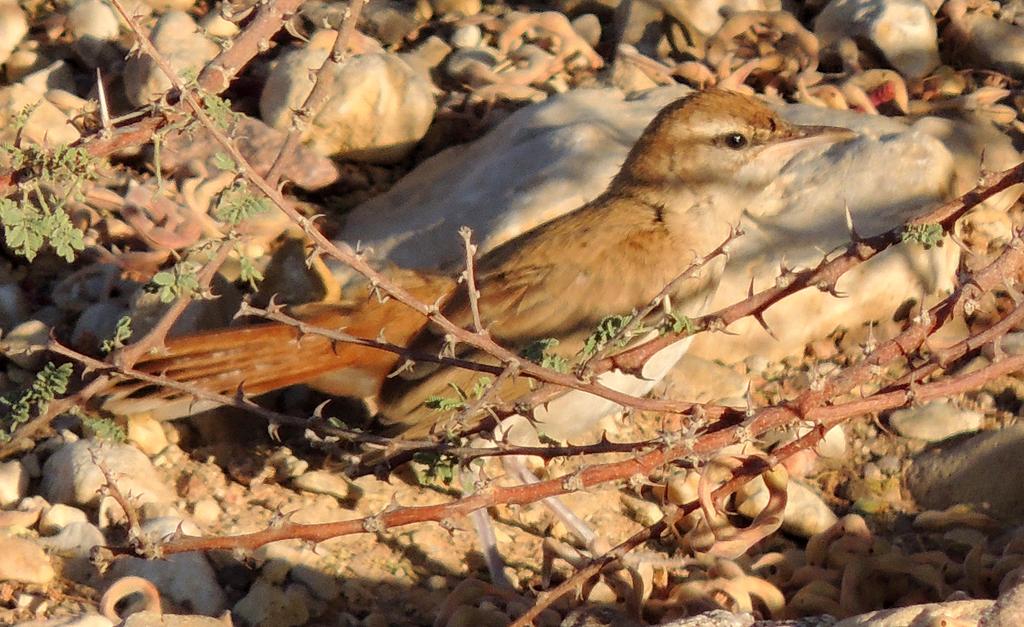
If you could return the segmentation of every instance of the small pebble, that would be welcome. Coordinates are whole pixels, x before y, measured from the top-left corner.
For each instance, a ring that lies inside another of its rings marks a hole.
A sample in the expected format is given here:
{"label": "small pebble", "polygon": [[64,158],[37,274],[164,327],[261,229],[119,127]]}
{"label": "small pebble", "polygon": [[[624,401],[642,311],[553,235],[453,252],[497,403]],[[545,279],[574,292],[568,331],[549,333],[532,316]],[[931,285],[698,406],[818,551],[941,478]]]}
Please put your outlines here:
{"label": "small pebble", "polygon": [[0,507],[6,507],[22,499],[26,494],[29,482],[29,474],[20,461],[15,460],[8,462],[0,463]]}
{"label": "small pebble", "polygon": [[54,578],[55,572],[50,563],[50,559],[39,545],[29,540],[15,537],[6,537],[0,536],[0,553],[3,557],[0,561],[0,582],[7,581],[34,584],[47,584]]}
{"label": "small pebble", "polygon": [[67,526],[72,523],[79,522],[88,522],[88,518],[85,512],[77,508],[59,503],[53,505],[44,512],[41,517],[39,523],[39,530],[42,535],[50,536],[58,533]]}
{"label": "small pebble", "polygon": [[937,400],[921,406],[894,411],[890,416],[889,422],[896,431],[904,437],[921,439],[930,442],[937,442],[958,434],[980,430],[983,415],[977,412],[962,410],[946,400]]}
{"label": "small pebble", "polygon": [[467,25],[459,27],[455,30],[450,38],[451,44],[457,48],[474,48],[480,45],[482,41],[482,33],[480,27],[476,25]]}

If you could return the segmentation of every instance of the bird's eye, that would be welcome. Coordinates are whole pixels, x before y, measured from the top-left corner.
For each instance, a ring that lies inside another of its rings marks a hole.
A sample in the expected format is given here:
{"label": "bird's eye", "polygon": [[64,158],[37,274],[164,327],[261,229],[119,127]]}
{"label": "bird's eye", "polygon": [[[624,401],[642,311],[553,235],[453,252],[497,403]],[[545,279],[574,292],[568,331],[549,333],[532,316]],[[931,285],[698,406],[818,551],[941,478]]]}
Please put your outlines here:
{"label": "bird's eye", "polygon": [[748,143],[747,137],[737,131],[723,135],[720,139],[722,145],[734,150],[738,150],[744,148]]}

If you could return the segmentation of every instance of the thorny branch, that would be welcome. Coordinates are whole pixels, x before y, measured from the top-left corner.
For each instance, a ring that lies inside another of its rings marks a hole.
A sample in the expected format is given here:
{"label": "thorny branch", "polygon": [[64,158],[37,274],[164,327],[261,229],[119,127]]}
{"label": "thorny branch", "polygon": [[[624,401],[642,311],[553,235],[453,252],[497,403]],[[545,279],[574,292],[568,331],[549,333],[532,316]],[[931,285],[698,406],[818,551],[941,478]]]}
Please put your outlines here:
{"label": "thorny branch", "polygon": [[[441,521],[498,503],[523,504],[570,491],[653,471],[682,457],[704,459],[727,444],[755,438],[770,429],[811,420],[817,429],[775,452],[768,461],[742,467],[715,494],[723,494],[818,440],[825,431],[851,417],[959,393],[1024,367],[1024,356],[1007,357],[977,371],[922,384],[924,378],[965,353],[996,340],[1024,316],[1020,305],[1001,322],[952,347],[936,352],[928,364],[920,366],[903,380],[865,398],[841,403],[836,400],[870,380],[876,368],[915,353],[962,305],[964,294],[962,287],[920,317],[902,333],[878,347],[861,362],[828,379],[820,389],[810,390],[792,401],[756,411],[750,419],[735,419],[722,408],[702,408],[702,418],[726,417],[700,434],[680,440],[670,437],[629,459],[590,466],[578,472],[571,487],[560,478],[519,486],[492,486],[450,503],[423,507],[398,507],[368,518],[320,525],[285,525],[253,534],[218,538],[178,538],[162,545],[164,554],[215,548],[252,548],[278,539],[297,538],[318,541],[336,536],[390,528],[428,520]],[[517,369],[548,384],[529,397],[534,406],[564,392],[564,388],[582,389],[627,406],[682,415],[694,408],[692,404],[631,397],[529,364],[493,342],[479,325],[473,332],[457,326],[373,269],[361,254],[346,245],[331,243],[291,206],[277,189],[276,171],[267,180],[256,175],[230,139],[211,122],[191,92],[184,87],[117,0],[112,0],[144,48],[167,72],[185,104],[240,166],[246,177],[306,232],[319,251],[347,264],[368,278],[372,285],[424,315],[455,338],[497,357],[505,367],[496,369],[500,378]],[[759,316],[777,301],[809,286],[832,292],[843,273],[901,241],[902,227],[868,239],[855,238],[846,251],[812,269],[784,275],[777,285],[731,306],[693,321],[695,332],[720,329],[745,316]],[[235,43],[236,54],[219,56],[200,76],[201,87],[220,91],[295,8],[298,0],[264,4],[258,19]],[[694,501],[684,505],[588,565],[546,595],[516,624],[524,624],[556,599],[647,540],[654,538],[699,505]],[[911,224],[940,223],[946,230],[970,208],[1003,189],[1024,180],[1024,165],[988,177],[972,193],[914,219]],[[1024,266],[1024,246],[1018,236],[998,259],[972,277],[972,285],[983,291],[993,289]],[[90,154],[105,155],[122,146],[145,142],[165,122],[161,113],[116,131],[114,138],[86,141]],[[658,350],[688,335],[670,334],[592,364],[595,373],[616,369],[635,372]],[[104,387],[107,375],[103,374],[74,396],[52,403],[47,415],[53,415]],[[121,374],[164,385],[166,381],[129,368],[138,354],[126,350],[116,369]],[[75,354],[53,342],[51,349],[96,369],[109,370],[114,366]],[[335,45],[337,62],[349,32],[344,25]],[[10,188],[15,175],[0,176],[0,192]],[[269,419],[283,423],[282,415],[251,407]],[[207,399],[251,405],[249,401],[206,395]],[[251,55],[238,44],[252,34]],[[362,2],[355,2],[348,17],[358,15]],[[183,391],[205,397],[191,386],[182,386]],[[498,409],[513,412],[518,405]],[[166,328],[156,334],[158,343]]]}
{"label": "thorny branch", "polygon": [[[876,366],[911,353],[932,333],[939,328],[937,321],[947,319],[941,312],[953,311],[962,296],[962,290],[958,290],[931,309],[931,313],[873,351],[862,361],[831,377],[824,387],[833,395],[824,400],[811,390],[793,401],[759,410],[747,420],[729,425],[712,425],[701,435],[668,444],[625,460],[589,466],[578,471],[571,487],[560,477],[529,485],[507,486],[490,486],[469,496],[444,504],[419,507],[400,507],[363,519],[317,525],[292,525],[232,538],[180,538],[161,547],[168,553],[219,548],[252,548],[284,537],[320,541],[339,535],[365,532],[368,528],[387,529],[416,522],[444,520],[497,504],[523,504],[635,475],[645,476],[657,468],[684,457],[706,459],[725,446],[759,436],[772,429],[810,420],[817,428],[809,434],[777,451],[769,460],[769,465],[776,464],[813,443],[831,428],[852,417],[900,407],[910,402],[923,402],[975,389],[985,382],[1024,368],[1024,356],[1009,357],[974,372],[952,376],[939,381],[884,390],[865,398],[841,403],[825,404],[867,379]],[[1024,245],[1018,238],[998,259],[975,275],[973,283],[983,290],[992,289],[1024,267]],[[718,489],[723,492],[736,486],[733,482],[750,480],[764,468],[738,470],[732,481]],[[699,507],[695,501],[679,508],[683,515]],[[664,529],[662,521],[640,536],[651,538],[651,530]],[[614,559],[615,553],[600,560]]]}

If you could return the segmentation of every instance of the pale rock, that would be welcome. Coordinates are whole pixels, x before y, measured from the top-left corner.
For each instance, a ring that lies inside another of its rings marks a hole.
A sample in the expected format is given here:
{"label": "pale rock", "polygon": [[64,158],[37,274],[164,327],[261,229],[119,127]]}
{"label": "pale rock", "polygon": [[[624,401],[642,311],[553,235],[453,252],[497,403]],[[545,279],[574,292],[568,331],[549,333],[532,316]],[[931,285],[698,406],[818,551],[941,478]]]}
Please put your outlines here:
{"label": "pale rock", "polygon": [[116,624],[110,620],[96,613],[87,613],[78,615],[57,617],[45,620],[41,620],[19,623],[19,627],[112,627]]}
{"label": "pale rock", "polygon": [[688,354],[680,358],[677,366],[663,381],[667,396],[674,398],[682,398],[692,402],[744,406],[744,399],[750,386],[749,378],[718,362]]}
{"label": "pale rock", "polygon": [[885,57],[892,67],[908,78],[915,79],[923,77],[940,64],[937,29],[935,19],[928,6],[920,0],[832,0],[815,19],[813,30],[823,45],[833,44],[844,38],[862,38],[871,42]]}
{"label": "pale rock", "polygon": [[828,459],[841,459],[845,457],[847,450],[847,440],[845,430],[843,425],[837,425],[826,432],[820,442],[814,448],[815,452],[822,457]]}
{"label": "pale rock", "polygon": [[[155,47],[164,57],[179,77],[186,72],[198,73],[206,63],[216,57],[220,50],[219,46],[200,32],[196,23],[189,15],[177,10],[172,10],[161,16],[150,34],[150,39]],[[157,100],[171,88],[171,81],[148,55],[140,54],[129,59],[125,65],[124,73],[125,93],[129,101],[136,106],[142,106]]]}
{"label": "pale rock", "polygon": [[[736,612],[724,610],[711,610],[683,618],[677,619],[662,623],[661,627],[752,627],[760,622],[750,612]],[[808,619],[809,625],[816,625],[814,616]],[[828,626],[830,618],[826,618],[823,623]]]}
{"label": "pale rock", "polygon": [[55,572],[51,564],[50,559],[39,545],[29,540],[15,537],[0,536],[0,553],[3,557],[0,561],[0,582],[6,581],[33,584],[48,584],[55,576]]}
{"label": "pale rock", "polygon": [[[22,138],[27,142],[50,148],[74,143],[82,137],[79,131],[69,123],[69,117],[58,107],[45,98],[42,93],[21,83],[17,83],[0,88],[0,114],[6,120],[10,120],[30,106],[35,106],[23,127]],[[15,130],[12,124],[5,124],[0,135],[0,141],[13,141],[15,137]]]}
{"label": "pale rock", "polygon": [[492,607],[477,607],[469,605],[461,605],[453,610],[445,623],[445,627],[475,627],[481,625],[487,625],[497,627],[503,627],[512,623],[510,618],[504,613]]}
{"label": "pale rock", "polygon": [[120,627],[225,627],[224,619],[207,616],[166,614],[147,611],[134,612],[126,618]]}
{"label": "pale rock", "polygon": [[4,67],[8,82],[16,83],[35,70],[50,63],[54,60],[44,52],[38,41],[31,39],[22,41],[11,54]]}
{"label": "pale rock", "polygon": [[915,456],[906,476],[906,486],[921,509],[943,510],[955,505],[970,505],[994,517],[1017,520],[1024,516],[1024,493],[1007,487],[1021,484],[1024,480],[1024,424],[1015,424],[996,431],[982,432],[967,438],[941,443]]}
{"label": "pale rock", "polygon": [[284,589],[260,579],[253,584],[246,596],[232,607],[232,614],[249,624],[272,625],[284,627],[306,624],[310,619],[309,603],[313,600],[304,586],[291,585]]}
{"label": "pale rock", "polygon": [[[787,485],[787,500],[782,528],[786,532],[804,538],[808,538],[829,528],[837,521],[837,517],[819,495],[803,484],[791,479]],[[758,477],[744,485],[736,494],[737,510],[745,516],[752,518],[762,511],[769,501],[769,492],[762,478]]]}
{"label": "pale rock", "polygon": [[0,463],[0,507],[7,507],[22,499],[26,494],[29,482],[29,475],[21,462],[17,460]]}
{"label": "pale rock", "polygon": [[188,11],[196,4],[195,0],[132,0],[132,2],[126,3],[130,7],[134,5],[147,8],[146,15],[154,11],[161,13],[176,11]]}
{"label": "pale rock", "polygon": [[980,430],[983,414],[973,411],[962,410],[945,399],[930,402],[924,405],[895,411],[889,417],[889,424],[902,436],[924,440],[928,442],[938,442],[958,434]]}
{"label": "pale rock", "polygon": [[875,611],[846,618],[833,624],[832,627],[903,627],[911,625],[940,625],[979,624],[979,619],[996,603],[988,599],[968,599],[916,605]]}
{"label": "pale rock", "polygon": [[478,14],[482,8],[482,4],[481,0],[430,0],[430,4],[433,10],[436,15],[448,15],[462,17],[468,17]]}
{"label": "pale rock", "polygon": [[124,444],[80,440],[63,446],[50,456],[44,464],[44,474],[40,491],[50,501],[86,506],[93,506],[98,503],[101,488],[107,481],[93,457],[108,469],[122,494],[127,495],[137,507],[147,503],[171,503],[176,499],[173,490],[161,481],[148,457],[134,447]]}
{"label": "pale rock", "polygon": [[[109,574],[110,580],[132,575],[147,579],[155,585],[163,596],[199,614],[217,615],[227,608],[227,596],[217,581],[215,572],[203,554],[196,552],[173,554],[160,560],[149,560],[132,557],[119,559],[111,566]],[[142,534],[152,542],[158,542],[179,532],[188,536],[198,536],[202,534],[194,523],[189,520],[176,517],[168,517],[149,520],[142,524]]]}
{"label": "pale rock", "polygon": [[943,31],[943,38],[948,44],[957,60],[972,67],[979,67],[1003,72],[1016,79],[1024,78],[1024,28],[1012,23],[997,19],[981,11],[970,10],[967,2],[954,1],[947,2],[943,12],[950,17],[950,21]]}
{"label": "pale rock", "polygon": [[87,558],[94,547],[107,544],[106,539],[101,530],[91,523],[79,521],[68,523],[55,535],[39,538],[38,543],[52,553],[66,557],[79,558]]}
{"label": "pale rock", "polygon": [[[303,140],[318,153],[343,159],[376,163],[393,163],[405,158],[425,134],[433,118],[436,108],[430,81],[394,54],[361,54],[340,65],[332,65],[326,77],[332,95],[303,130]],[[327,58],[329,49],[320,37],[315,37],[309,46],[286,53],[272,70],[264,86],[259,105],[262,119],[275,128],[288,129],[292,122],[293,112],[303,105],[312,87],[310,76]]]}
{"label": "pale rock", "polygon": [[438,67],[445,58],[452,52],[453,48],[449,43],[437,36],[431,36],[413,50],[403,54],[401,58],[411,67],[422,75],[429,75],[431,71]]}
{"label": "pale rock", "polygon": [[200,525],[210,525],[218,521],[223,514],[223,510],[214,498],[208,497],[199,500],[192,506],[192,516],[196,523]]}
{"label": "pale rock", "polygon": [[[44,96],[52,91],[61,91],[71,94],[77,90],[76,79],[76,72],[67,61],[58,60],[27,75],[19,83],[34,93]],[[76,103],[80,104],[85,101],[78,99]],[[59,107],[59,103],[52,102]]]}
{"label": "pale rock", "polygon": [[102,345],[104,341],[113,338],[119,319],[128,313],[126,307],[114,301],[108,301],[91,304],[79,315],[71,335],[71,343],[72,347],[88,354],[94,354]]}
{"label": "pale rock", "polygon": [[6,357],[20,367],[26,370],[35,371],[42,367],[46,360],[47,355],[43,349],[49,340],[51,325],[41,319],[30,319],[16,326],[0,341],[0,345]]}
{"label": "pale rock", "polygon": [[585,13],[573,19],[571,23],[574,31],[589,45],[593,48],[599,44],[602,31],[601,23],[598,17],[592,13]]}
{"label": "pale rock", "polygon": [[34,526],[39,518],[43,508],[30,509],[0,510],[0,534],[5,530],[12,531],[26,530]]}
{"label": "pale rock", "polygon": [[145,414],[127,417],[127,437],[137,448],[147,455],[152,456],[157,455],[169,445],[162,423]]}
{"label": "pale rock", "polygon": [[641,525],[645,527],[655,524],[664,517],[664,513],[661,507],[657,504],[622,492],[619,496],[621,504],[626,514]]}
{"label": "pale rock", "polygon": [[120,23],[112,8],[101,0],[79,0],[72,5],[66,16],[67,26],[73,38],[72,48],[81,60],[90,68],[102,67],[120,55],[115,43],[119,35]]}
{"label": "pale rock", "polygon": [[48,508],[42,515],[39,522],[39,531],[41,535],[50,536],[58,533],[70,524],[75,523],[84,523],[88,522],[88,518],[85,512],[80,509],[60,503],[57,503]]}
{"label": "pale rock", "polygon": [[474,24],[470,24],[455,29],[450,38],[451,44],[456,48],[462,49],[467,48],[474,48],[480,45],[482,38],[482,33],[480,27]]}
{"label": "pale rock", "polygon": [[292,479],[291,483],[294,489],[332,496],[340,500],[349,498],[352,487],[346,480],[336,474],[327,471],[317,470],[302,474]]}
{"label": "pale rock", "polygon": [[703,46],[704,41],[719,30],[724,23],[723,12],[772,11],[781,9],[780,0],[635,0],[631,2],[620,2],[615,12],[614,25],[616,43],[634,45],[646,54],[655,53],[664,33],[664,24],[667,16],[681,25],[697,46]]}
{"label": "pale rock", "polygon": [[[643,128],[661,107],[690,91],[681,87],[664,87],[628,102],[615,90],[577,90],[517,111],[477,142],[449,148],[421,164],[386,193],[365,203],[349,213],[340,239],[374,249],[375,254],[403,267],[454,270],[465,262],[458,230],[463,225],[470,227],[481,254],[526,231],[585,203],[604,190]],[[844,209],[848,206],[859,233],[870,236],[893,227],[932,204],[950,197],[962,169],[950,151],[955,149],[965,163],[978,163],[980,156],[951,136],[956,126],[922,120],[910,126],[896,119],[794,105],[779,109],[785,117],[799,123],[847,126],[861,133],[857,140],[796,157],[741,221],[746,234],[733,244],[730,260],[711,308],[717,308],[744,299],[753,276],[756,290],[774,283],[782,260],[790,267],[810,267],[820,261],[821,252],[849,242]],[[888,318],[904,300],[948,289],[959,256],[956,245],[927,250],[902,244],[846,274],[837,288],[849,296],[840,300],[817,290],[806,290],[770,308],[764,316],[779,340],[772,339],[753,319],[741,320],[729,328],[738,335],[704,334],[696,337],[689,354],[732,364],[753,355],[773,361],[802,350],[808,341],[827,335],[840,324],[851,328],[868,320]],[[342,281],[352,278],[352,272],[335,263],[334,270]],[[1010,166],[991,162],[986,147],[986,166],[993,170]],[[872,289],[880,280],[895,289]],[[997,151],[1008,156],[1015,152],[1008,146]],[[937,139],[929,132],[937,128],[943,134]]]}
{"label": "pale rock", "polygon": [[[286,575],[303,584],[315,595],[322,600],[329,601],[337,598],[341,592],[341,588],[336,577],[325,571],[320,563],[321,557],[304,543],[298,541],[286,540],[265,545],[254,552],[254,559],[264,562],[261,569],[261,579],[276,583],[282,581]],[[271,575],[274,570],[278,571],[278,577]]]}
{"label": "pale rock", "polygon": [[210,11],[200,18],[199,25],[209,36],[222,39],[230,39],[240,32],[239,26],[233,22],[224,18],[219,11]]}
{"label": "pale rock", "polygon": [[0,4],[0,64],[6,63],[17,46],[28,32],[29,28],[27,16],[15,0],[6,0]]}

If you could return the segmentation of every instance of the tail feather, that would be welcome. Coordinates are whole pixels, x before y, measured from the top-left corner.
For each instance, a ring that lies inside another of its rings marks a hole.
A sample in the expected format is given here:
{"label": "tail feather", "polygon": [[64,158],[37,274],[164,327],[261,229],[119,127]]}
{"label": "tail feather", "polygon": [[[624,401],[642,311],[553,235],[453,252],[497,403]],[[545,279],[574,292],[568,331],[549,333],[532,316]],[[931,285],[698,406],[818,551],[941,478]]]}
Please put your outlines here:
{"label": "tail feather", "polygon": [[[209,392],[231,396],[240,390],[246,395],[255,396],[295,384],[304,384],[337,396],[364,397],[376,395],[385,378],[396,366],[398,357],[389,351],[338,341],[316,334],[303,332],[291,325],[273,322],[240,328],[205,331],[168,340],[164,349],[139,361],[135,368],[151,375],[164,377]],[[366,290],[359,297],[344,304],[314,304],[296,307],[289,313],[309,325],[341,331],[359,338],[374,339],[383,336],[389,343],[406,346],[427,322],[423,316],[395,300],[379,301]],[[160,419],[171,419],[206,409],[217,404],[199,400],[187,391],[134,380],[125,380],[115,385],[103,398],[103,408],[117,414],[149,413]],[[424,301],[433,302],[445,298],[455,283],[447,278],[417,277],[407,288]]]}

